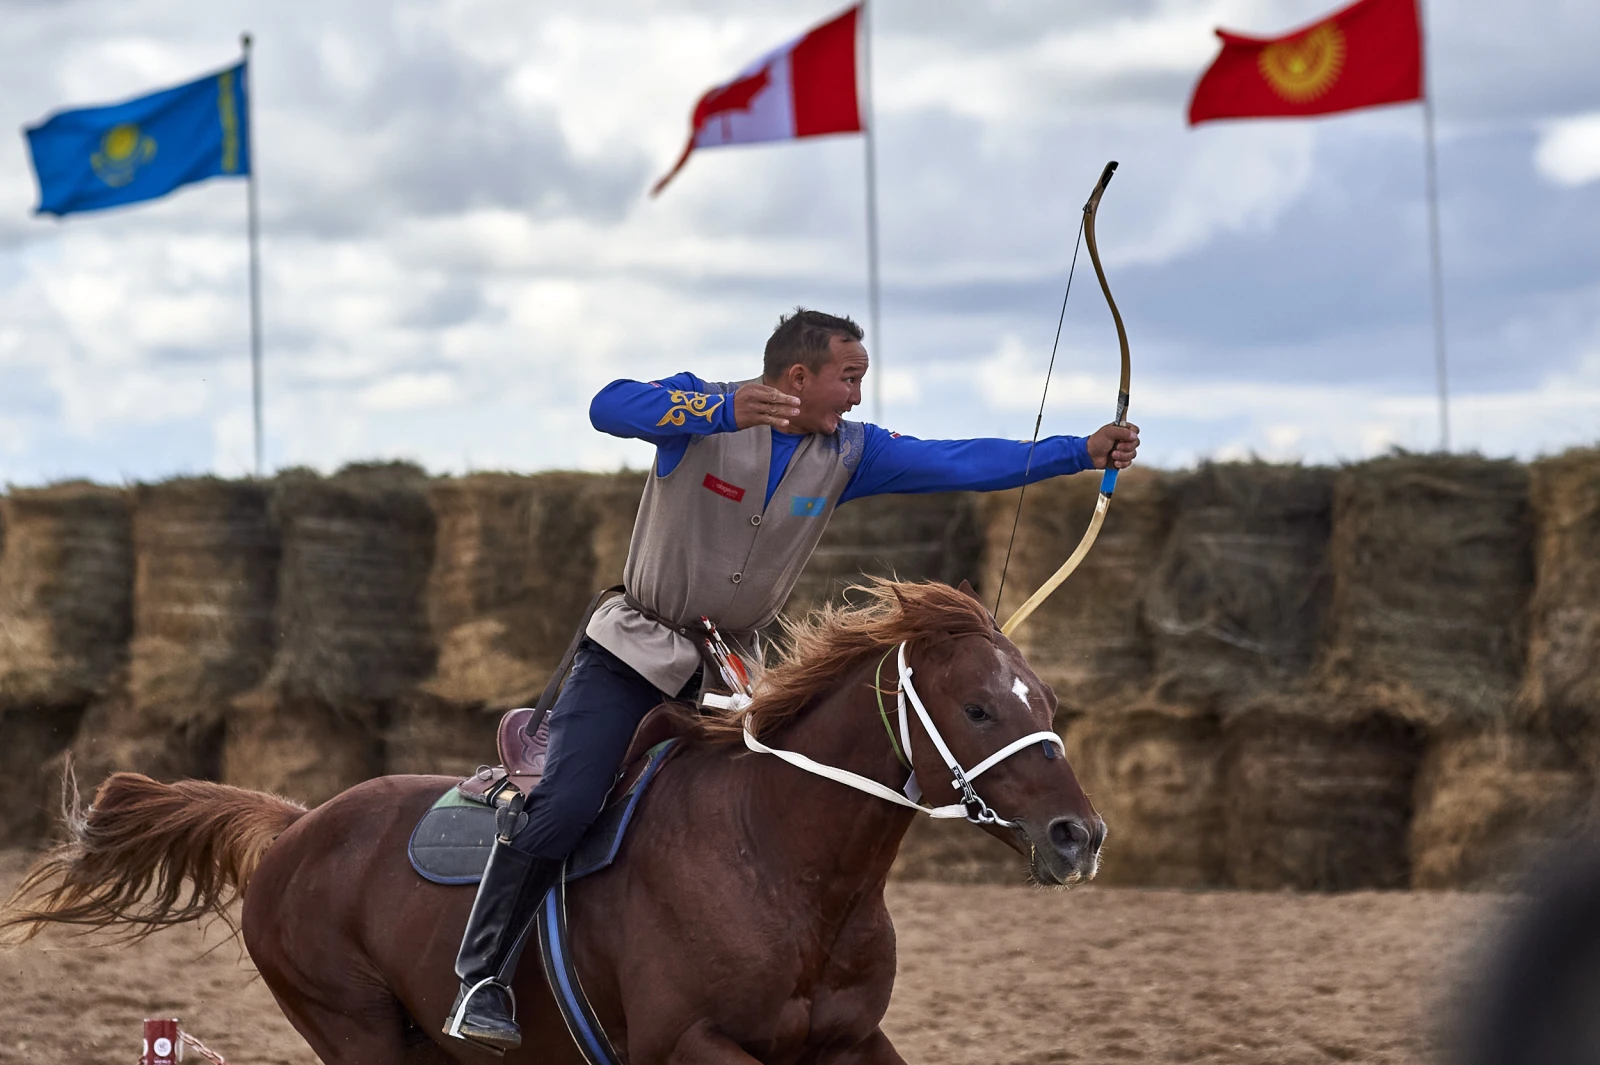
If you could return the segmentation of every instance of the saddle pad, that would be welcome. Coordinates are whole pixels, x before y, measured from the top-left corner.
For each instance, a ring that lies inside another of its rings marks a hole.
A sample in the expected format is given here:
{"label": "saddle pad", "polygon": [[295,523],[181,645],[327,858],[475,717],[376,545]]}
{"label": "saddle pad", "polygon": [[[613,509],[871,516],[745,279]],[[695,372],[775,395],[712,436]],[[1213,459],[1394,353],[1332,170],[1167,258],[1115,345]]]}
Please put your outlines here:
{"label": "saddle pad", "polygon": [[[421,816],[408,842],[408,856],[415,871],[428,881],[448,885],[475,884],[480,880],[496,835],[495,809],[462,796],[454,785]],[[645,769],[627,792],[610,800],[568,859],[566,880],[576,880],[606,868],[614,861],[643,794],[676,743],[670,739],[651,748]]]}

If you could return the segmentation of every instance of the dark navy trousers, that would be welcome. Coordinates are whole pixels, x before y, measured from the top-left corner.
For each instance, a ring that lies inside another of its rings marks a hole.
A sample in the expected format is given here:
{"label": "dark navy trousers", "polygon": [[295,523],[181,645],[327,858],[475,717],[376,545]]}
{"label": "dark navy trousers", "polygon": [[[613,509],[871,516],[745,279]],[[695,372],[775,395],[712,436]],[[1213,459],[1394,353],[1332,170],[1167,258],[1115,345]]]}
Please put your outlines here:
{"label": "dark navy trousers", "polygon": [[[586,637],[582,640],[566,682],[550,712],[550,738],[544,775],[525,803],[527,821],[513,839],[514,848],[541,858],[558,861],[570,854],[599,813],[638,723],[652,708],[673,696],[664,693],[608,650]],[[698,673],[682,691],[691,699],[699,689]]]}

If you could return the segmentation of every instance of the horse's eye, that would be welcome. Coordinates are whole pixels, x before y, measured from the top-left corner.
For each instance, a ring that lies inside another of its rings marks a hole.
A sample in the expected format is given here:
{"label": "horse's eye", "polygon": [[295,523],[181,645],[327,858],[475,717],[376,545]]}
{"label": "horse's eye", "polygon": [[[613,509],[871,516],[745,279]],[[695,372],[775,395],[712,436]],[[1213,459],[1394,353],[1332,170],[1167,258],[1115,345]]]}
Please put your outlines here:
{"label": "horse's eye", "polygon": [[964,712],[969,720],[973,722],[980,722],[989,719],[989,714],[983,707],[971,704],[964,706]]}

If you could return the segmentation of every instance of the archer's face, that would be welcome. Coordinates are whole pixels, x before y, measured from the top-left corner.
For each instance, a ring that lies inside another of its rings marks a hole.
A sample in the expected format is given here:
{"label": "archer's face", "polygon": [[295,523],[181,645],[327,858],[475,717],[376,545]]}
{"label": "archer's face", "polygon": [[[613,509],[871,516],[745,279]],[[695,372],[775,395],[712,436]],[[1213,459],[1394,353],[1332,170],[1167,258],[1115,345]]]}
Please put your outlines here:
{"label": "archer's face", "polygon": [[831,434],[837,430],[840,419],[862,400],[861,388],[869,363],[868,355],[861,342],[836,336],[831,339],[831,359],[815,374],[799,364],[791,368],[791,377],[786,390],[800,398],[800,413],[790,421],[790,432]]}

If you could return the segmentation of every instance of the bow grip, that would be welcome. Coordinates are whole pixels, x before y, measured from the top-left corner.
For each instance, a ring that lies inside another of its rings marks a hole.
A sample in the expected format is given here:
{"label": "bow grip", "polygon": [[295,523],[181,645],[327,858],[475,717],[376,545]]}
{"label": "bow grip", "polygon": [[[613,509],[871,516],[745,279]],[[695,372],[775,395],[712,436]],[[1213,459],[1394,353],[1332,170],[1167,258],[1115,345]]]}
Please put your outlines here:
{"label": "bow grip", "polygon": [[1100,494],[1106,497],[1110,497],[1113,493],[1120,470],[1108,466],[1103,472],[1100,488]]}

